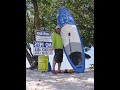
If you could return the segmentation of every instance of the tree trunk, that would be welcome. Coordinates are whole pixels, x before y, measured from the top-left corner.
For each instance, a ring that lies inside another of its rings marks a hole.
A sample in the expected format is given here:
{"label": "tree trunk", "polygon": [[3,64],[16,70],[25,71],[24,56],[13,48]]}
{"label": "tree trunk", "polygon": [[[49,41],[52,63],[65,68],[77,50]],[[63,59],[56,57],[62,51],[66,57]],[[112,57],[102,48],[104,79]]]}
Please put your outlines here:
{"label": "tree trunk", "polygon": [[[35,26],[35,30],[40,30],[40,23],[39,12],[37,2],[37,0],[31,0],[34,8],[34,20]],[[37,60],[35,60],[36,63],[30,68],[36,68],[37,67],[38,57],[39,56],[35,56]],[[35,34],[34,33],[34,35],[35,35]],[[35,37],[34,36],[34,38],[35,38]]]}
{"label": "tree trunk", "polygon": [[37,2],[37,0],[31,0],[34,8],[34,12],[35,22],[35,29],[38,30],[40,29],[40,25],[39,12]]}

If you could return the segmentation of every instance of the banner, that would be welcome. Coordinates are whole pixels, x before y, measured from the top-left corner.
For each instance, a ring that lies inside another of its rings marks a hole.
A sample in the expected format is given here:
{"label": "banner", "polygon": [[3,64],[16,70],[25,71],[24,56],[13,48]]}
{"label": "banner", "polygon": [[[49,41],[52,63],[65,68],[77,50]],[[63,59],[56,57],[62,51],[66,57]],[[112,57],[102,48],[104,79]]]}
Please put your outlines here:
{"label": "banner", "polygon": [[36,30],[35,34],[36,36],[36,41],[33,41],[33,45],[34,49],[33,48],[34,55],[39,55],[37,56],[42,55],[52,55],[53,53],[52,46],[51,37],[49,33],[49,32],[44,31]]}
{"label": "banner", "polygon": [[42,31],[38,30],[37,29],[35,34],[36,38],[36,41],[45,42],[50,42],[51,41],[51,37],[49,33],[49,32]]}
{"label": "banner", "polygon": [[34,55],[52,55],[53,53],[53,51],[51,47],[52,47],[52,42],[43,42],[35,41],[33,42],[34,50],[33,48]]}

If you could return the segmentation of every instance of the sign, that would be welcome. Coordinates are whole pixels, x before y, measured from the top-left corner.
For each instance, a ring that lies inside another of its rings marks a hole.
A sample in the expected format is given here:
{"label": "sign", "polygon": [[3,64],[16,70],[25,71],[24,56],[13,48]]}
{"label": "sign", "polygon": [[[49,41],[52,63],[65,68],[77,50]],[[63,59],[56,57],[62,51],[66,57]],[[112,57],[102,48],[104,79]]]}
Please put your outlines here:
{"label": "sign", "polygon": [[33,48],[34,55],[39,55],[37,56],[42,55],[52,55],[53,54],[52,45],[50,33],[45,31],[36,30],[35,34],[36,36],[36,41],[33,42],[34,50]]}
{"label": "sign", "polygon": [[51,48],[52,44],[52,42],[44,42],[34,41],[33,44],[34,47],[41,47],[39,48],[44,47],[49,48],[47,47]]}
{"label": "sign", "polygon": [[34,55],[52,55],[53,53],[53,51],[51,47],[52,47],[52,42],[43,42],[35,41],[33,42],[34,50],[33,48]]}
{"label": "sign", "polygon": [[51,41],[51,37],[49,33],[49,32],[42,31],[38,30],[37,29],[35,34],[36,36],[36,41],[45,42],[50,42]]}
{"label": "sign", "polygon": [[48,56],[38,56],[38,71],[48,71]]}

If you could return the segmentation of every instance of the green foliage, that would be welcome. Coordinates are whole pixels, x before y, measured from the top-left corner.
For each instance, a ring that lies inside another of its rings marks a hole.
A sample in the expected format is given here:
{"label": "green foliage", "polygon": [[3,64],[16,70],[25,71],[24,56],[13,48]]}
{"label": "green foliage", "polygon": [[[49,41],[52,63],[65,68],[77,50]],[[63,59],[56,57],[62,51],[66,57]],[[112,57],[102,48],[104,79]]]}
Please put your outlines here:
{"label": "green foliage", "polygon": [[[84,46],[89,48],[90,44],[95,44],[93,43],[94,41],[94,0],[37,0],[38,4],[39,16],[40,20],[40,24],[41,30],[50,31],[51,33],[54,29],[57,23],[57,12],[58,8],[63,6],[67,8],[70,12],[74,19],[77,25],[77,26],[80,30],[80,31],[82,38]],[[30,15],[29,15],[31,22],[30,24],[27,19],[29,18],[26,18],[26,37],[29,43],[31,41],[27,38],[30,38],[27,36],[31,36],[29,34],[29,32],[34,33],[33,30],[34,32],[34,14],[33,5],[31,4],[31,0],[27,0],[26,5],[27,3],[27,13],[28,11]]]}

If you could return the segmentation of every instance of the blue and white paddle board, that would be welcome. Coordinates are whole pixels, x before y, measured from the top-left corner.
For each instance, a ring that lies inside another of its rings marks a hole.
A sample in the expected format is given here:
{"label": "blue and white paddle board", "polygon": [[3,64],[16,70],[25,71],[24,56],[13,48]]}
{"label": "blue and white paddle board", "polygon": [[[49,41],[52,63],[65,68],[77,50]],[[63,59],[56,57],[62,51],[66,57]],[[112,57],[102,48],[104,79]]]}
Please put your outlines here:
{"label": "blue and white paddle board", "polygon": [[80,33],[76,26],[76,24],[72,16],[68,10],[66,8],[62,7],[58,9],[57,18],[57,24],[60,26],[61,30],[61,36],[63,41],[64,49],[66,55],[69,62],[77,74],[78,73],[83,73],[85,68],[85,58],[84,51],[81,38],[80,35]]}

